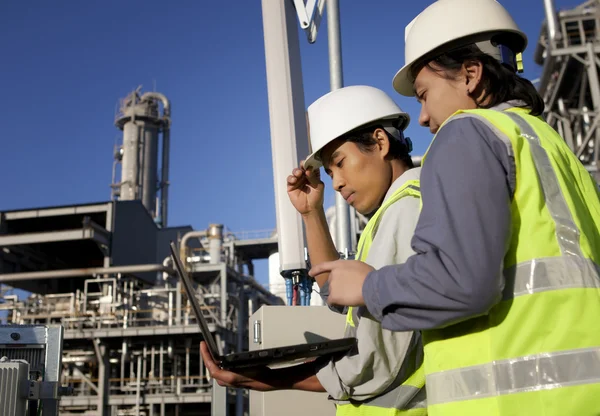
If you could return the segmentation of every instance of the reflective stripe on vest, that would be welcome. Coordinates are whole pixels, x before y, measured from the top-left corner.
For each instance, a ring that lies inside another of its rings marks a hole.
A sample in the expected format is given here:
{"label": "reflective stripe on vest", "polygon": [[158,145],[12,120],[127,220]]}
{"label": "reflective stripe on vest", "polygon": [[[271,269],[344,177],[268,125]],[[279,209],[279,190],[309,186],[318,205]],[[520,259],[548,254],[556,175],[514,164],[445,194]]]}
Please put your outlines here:
{"label": "reflective stripe on vest", "polygon": [[597,322],[600,311],[600,269],[598,265],[600,253],[600,204],[596,184],[556,132],[540,119],[527,114],[525,110],[513,109],[507,111],[475,110],[461,112],[451,118],[475,117],[484,122],[502,139],[515,162],[516,180],[515,194],[511,205],[512,221],[511,241],[505,257],[503,274],[505,283],[502,300],[485,315],[446,328],[424,332],[428,409],[430,415],[482,415],[487,414],[594,415],[600,413],[600,334]]}
{"label": "reflective stripe on vest", "polygon": [[[412,375],[402,382],[402,380],[395,382],[385,393],[364,402],[340,402],[337,407],[337,416],[393,416],[397,415],[418,416],[423,416],[427,415],[425,395],[425,372],[422,364]],[[420,198],[420,188],[418,180],[411,180],[406,182],[386,200],[369,221],[362,233],[358,245],[358,250],[357,260],[366,261],[373,240],[384,212],[394,203],[407,196]],[[347,311],[345,337],[356,336],[356,331],[360,321],[359,308],[350,307]]]}

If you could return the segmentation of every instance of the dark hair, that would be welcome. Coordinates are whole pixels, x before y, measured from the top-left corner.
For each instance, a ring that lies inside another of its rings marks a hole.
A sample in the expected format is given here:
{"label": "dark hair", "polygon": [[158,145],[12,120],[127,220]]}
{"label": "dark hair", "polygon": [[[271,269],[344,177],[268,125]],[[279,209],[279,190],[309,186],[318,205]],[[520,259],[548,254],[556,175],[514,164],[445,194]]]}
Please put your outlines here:
{"label": "dark hair", "polygon": [[366,153],[370,152],[377,143],[376,139],[372,136],[376,129],[382,129],[385,133],[390,143],[389,157],[394,160],[401,160],[410,169],[414,167],[407,145],[394,138],[386,131],[382,125],[371,125],[371,126],[358,129],[348,133],[341,138],[345,141],[352,142],[357,146],[361,152]]}
{"label": "dark hair", "polygon": [[[458,48],[445,53],[416,65],[411,70],[411,74],[414,79],[423,67],[427,66],[431,70],[440,74],[447,79],[455,79],[456,75],[465,62],[478,61],[482,63],[483,71],[481,83],[484,94],[477,103],[480,108],[490,108],[510,100],[522,100],[530,110],[532,115],[538,116],[544,112],[544,103],[543,99],[529,80],[521,77],[510,68],[501,63],[491,56],[483,53],[476,45],[472,44],[467,46]],[[481,103],[490,100],[485,104]]]}

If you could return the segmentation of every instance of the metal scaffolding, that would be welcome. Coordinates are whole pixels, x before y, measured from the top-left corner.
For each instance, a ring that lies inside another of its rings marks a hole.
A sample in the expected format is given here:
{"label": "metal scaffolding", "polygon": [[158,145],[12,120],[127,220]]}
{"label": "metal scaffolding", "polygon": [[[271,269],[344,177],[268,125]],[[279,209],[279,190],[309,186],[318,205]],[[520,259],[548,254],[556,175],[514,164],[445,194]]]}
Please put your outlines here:
{"label": "metal scaffolding", "polygon": [[598,69],[600,65],[600,4],[598,0],[588,1],[573,9],[556,12],[553,0],[544,0],[546,19],[542,26],[539,41],[534,56],[535,62],[544,66],[539,82],[539,90],[544,100],[546,107],[545,115],[549,124],[557,130],[590,172],[595,172],[597,181],[600,155],[600,87]]}

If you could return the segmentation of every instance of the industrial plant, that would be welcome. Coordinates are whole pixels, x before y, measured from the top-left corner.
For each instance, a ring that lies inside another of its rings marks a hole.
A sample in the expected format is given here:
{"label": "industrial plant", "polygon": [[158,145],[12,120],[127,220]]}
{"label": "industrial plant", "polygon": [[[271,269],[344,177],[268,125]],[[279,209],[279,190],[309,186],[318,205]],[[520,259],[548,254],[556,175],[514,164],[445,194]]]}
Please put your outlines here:
{"label": "industrial plant", "polygon": [[[188,299],[172,263],[168,245],[174,241],[194,285],[202,310],[223,352],[248,350],[258,334],[250,318],[264,306],[291,307],[284,279],[295,279],[284,274],[291,250],[306,264],[300,220],[282,221],[290,207],[283,207],[287,195],[276,194],[278,211],[277,229],[254,232],[235,233],[206,217],[204,229],[196,230],[188,225],[168,225],[169,174],[172,114],[169,97],[137,88],[122,99],[113,124],[122,134],[121,144],[115,147],[111,185],[112,200],[78,205],[48,206],[0,212],[0,324],[0,387],[7,380],[30,382],[29,413],[45,416],[153,416],[249,415],[250,394],[245,390],[219,387],[210,378],[198,350],[202,337]],[[543,68],[541,78],[535,81],[546,103],[546,119],[556,128],[591,173],[597,174],[600,155],[600,83],[598,73],[600,62],[600,9],[597,1],[589,1],[573,9],[556,12],[552,1],[543,1],[547,12],[538,39],[530,39],[537,63]],[[338,251],[350,258],[366,219],[338,203],[327,212],[332,234],[337,237]],[[2,387],[0,394],[0,416],[23,416],[24,403],[9,401],[9,392]],[[278,143],[273,151],[285,151],[290,164],[306,152],[296,143]],[[254,261],[269,260],[269,288],[258,283],[254,271]],[[267,51],[267,75],[296,64],[293,56],[281,56],[280,67],[269,67],[276,53]],[[300,241],[289,251],[282,246],[281,233]],[[291,0],[281,16],[294,16],[293,32],[299,22]],[[293,107],[271,108],[271,119],[285,120],[290,114],[276,113]],[[278,89],[280,94],[291,96],[303,93],[294,82],[288,89]],[[274,173],[290,171],[282,156],[274,164]],[[273,13],[275,0],[263,0],[263,13]],[[300,21],[301,27],[315,37],[316,26]],[[309,304],[323,306],[320,296],[314,292]],[[297,49],[298,39],[288,32],[285,39]],[[29,294],[20,298],[12,292],[15,287]],[[264,415],[287,414],[271,409],[262,411]],[[318,1],[314,13],[323,13],[323,1]],[[276,188],[281,188],[283,177],[274,179]],[[274,36],[265,26],[265,37]]]}

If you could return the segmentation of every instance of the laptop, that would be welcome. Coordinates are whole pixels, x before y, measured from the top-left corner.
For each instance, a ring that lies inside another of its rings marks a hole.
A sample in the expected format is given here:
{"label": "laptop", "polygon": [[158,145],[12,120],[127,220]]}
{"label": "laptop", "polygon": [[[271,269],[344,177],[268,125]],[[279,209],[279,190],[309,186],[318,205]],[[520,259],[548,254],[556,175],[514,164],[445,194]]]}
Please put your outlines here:
{"label": "laptop", "polygon": [[294,345],[221,355],[216,342],[201,311],[200,305],[193,289],[192,283],[184,268],[176,249],[175,244],[171,242],[170,249],[177,272],[189,299],[201,332],[214,361],[223,369],[233,369],[257,367],[279,364],[318,357],[341,355],[346,353],[356,346],[356,338],[346,338]]}

